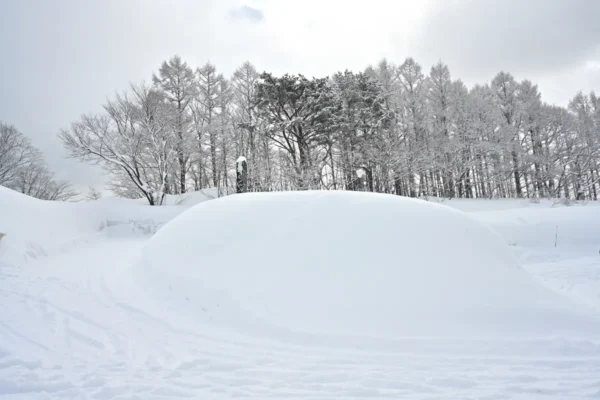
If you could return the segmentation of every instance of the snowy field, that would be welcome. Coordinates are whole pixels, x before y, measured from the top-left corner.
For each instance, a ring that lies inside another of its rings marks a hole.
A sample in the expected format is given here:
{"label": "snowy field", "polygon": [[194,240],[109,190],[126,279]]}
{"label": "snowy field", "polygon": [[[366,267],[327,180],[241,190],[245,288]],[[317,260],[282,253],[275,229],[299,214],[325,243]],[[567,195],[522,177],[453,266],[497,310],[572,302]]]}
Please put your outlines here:
{"label": "snowy field", "polygon": [[384,195],[333,192],[236,195],[213,200],[218,194],[208,191],[168,200],[166,207],[149,207],[140,202],[109,198],[87,203],[52,203],[39,201],[0,187],[0,258],[0,399],[289,399],[401,399],[600,399],[600,208],[595,204],[564,206],[550,201],[480,200],[423,201]]}

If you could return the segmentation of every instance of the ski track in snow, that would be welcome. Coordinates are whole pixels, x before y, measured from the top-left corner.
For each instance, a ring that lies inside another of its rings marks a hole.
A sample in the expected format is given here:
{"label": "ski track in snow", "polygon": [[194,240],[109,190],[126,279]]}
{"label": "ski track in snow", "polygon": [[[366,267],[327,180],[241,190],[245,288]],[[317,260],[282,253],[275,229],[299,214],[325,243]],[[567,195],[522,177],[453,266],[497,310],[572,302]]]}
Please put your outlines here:
{"label": "ski track in snow", "polygon": [[[351,347],[342,344],[328,347],[237,336],[200,327],[193,329],[177,326],[161,317],[149,305],[147,295],[136,284],[133,269],[147,236],[112,237],[100,234],[35,260],[20,268],[0,264],[0,304],[16,305],[1,312],[0,320],[0,371],[0,399],[160,399],[193,398],[221,399],[240,398],[399,399],[600,399],[600,344],[555,338],[537,350],[520,352],[528,343],[516,344],[515,348],[490,345],[493,351],[435,353],[435,343],[430,351],[420,351],[421,347],[399,346],[387,350]],[[538,253],[525,268],[550,288],[591,307],[600,306],[600,259],[589,256],[576,258],[556,256],[546,263]]]}

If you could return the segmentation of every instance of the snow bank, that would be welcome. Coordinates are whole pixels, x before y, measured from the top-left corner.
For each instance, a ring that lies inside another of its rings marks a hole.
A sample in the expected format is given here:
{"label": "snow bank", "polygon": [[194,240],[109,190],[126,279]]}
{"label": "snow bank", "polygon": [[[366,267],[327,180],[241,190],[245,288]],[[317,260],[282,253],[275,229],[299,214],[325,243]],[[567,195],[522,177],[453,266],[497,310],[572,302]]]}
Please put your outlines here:
{"label": "snow bank", "polygon": [[234,195],[195,206],[162,227],[146,245],[138,276],[139,282],[171,312],[207,323],[226,325],[238,330],[255,329],[260,326],[296,332],[395,337],[406,335],[444,336],[448,335],[551,334],[570,329],[582,334],[596,323],[575,313],[570,303],[541,286],[517,265],[508,247],[500,237],[463,213],[438,204],[390,195],[347,192],[295,192]]}
{"label": "snow bank", "polygon": [[[0,262],[19,264],[31,257],[38,257],[45,254],[51,249],[67,245],[86,236],[103,231],[116,233],[117,228],[144,233],[153,233],[158,227],[176,216],[187,208],[186,206],[176,207],[151,207],[133,200],[114,198],[105,198],[94,201],[78,203],[39,200],[0,186],[0,233],[7,235],[0,240]],[[207,194],[193,195],[195,204],[208,198]]]}
{"label": "snow bank", "polygon": [[571,209],[575,208],[600,206],[600,202],[596,201],[573,202],[568,206],[562,203],[561,199],[516,199],[512,198],[508,199],[470,199],[458,198],[450,199],[433,197],[429,197],[423,200],[443,204],[452,208],[467,212],[478,212],[491,211],[493,212],[506,210],[525,209],[560,209],[567,208]]}
{"label": "snow bank", "polygon": [[72,212],[71,208],[65,207],[63,203],[38,200],[22,194],[0,186],[0,231],[6,235],[0,242],[0,261],[13,263],[25,259],[27,255],[34,256],[45,253],[44,246],[53,246],[73,238],[79,233],[99,229],[99,221],[87,218],[81,218],[80,214]]}

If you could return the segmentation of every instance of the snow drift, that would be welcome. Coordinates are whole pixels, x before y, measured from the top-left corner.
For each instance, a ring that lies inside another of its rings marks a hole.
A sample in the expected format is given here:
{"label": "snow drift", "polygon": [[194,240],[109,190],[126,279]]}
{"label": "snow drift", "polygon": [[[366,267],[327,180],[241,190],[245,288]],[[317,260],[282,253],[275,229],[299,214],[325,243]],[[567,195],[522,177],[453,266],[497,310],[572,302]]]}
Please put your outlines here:
{"label": "snow drift", "polygon": [[482,335],[536,333],[547,335],[571,329],[581,333],[590,328],[589,319],[576,314],[566,300],[542,287],[518,266],[505,242],[493,232],[461,212],[442,205],[390,195],[347,192],[290,192],[235,195],[200,204],[183,213],[160,229],[146,245],[138,273],[139,282],[172,313],[208,323],[226,325],[238,330],[275,329],[295,332],[396,337],[404,335]]}
{"label": "snow drift", "polygon": [[175,207],[151,207],[142,201],[114,198],[105,198],[94,201],[77,203],[39,200],[4,187],[0,185],[0,233],[7,235],[0,240],[0,261],[18,265],[28,260],[45,254],[50,250],[67,246],[75,241],[82,240],[101,231],[108,233],[118,233],[119,229],[132,230],[142,233],[153,233],[158,227],[176,216],[190,206],[216,197],[216,191],[206,190],[186,196],[169,196],[169,204],[182,204]]}

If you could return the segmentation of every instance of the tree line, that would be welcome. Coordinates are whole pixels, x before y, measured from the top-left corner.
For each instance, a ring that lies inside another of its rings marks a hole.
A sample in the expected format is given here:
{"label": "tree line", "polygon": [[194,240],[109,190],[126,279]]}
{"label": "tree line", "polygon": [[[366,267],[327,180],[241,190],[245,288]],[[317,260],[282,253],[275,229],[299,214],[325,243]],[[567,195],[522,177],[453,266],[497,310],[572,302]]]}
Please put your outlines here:
{"label": "tree line", "polygon": [[519,82],[509,73],[500,72],[488,83],[468,88],[459,80],[452,79],[449,68],[440,62],[426,73],[412,57],[397,66],[385,60],[360,72],[343,71],[324,78],[308,78],[302,75],[260,73],[247,61],[227,79],[210,63],[194,69],[176,55],[162,64],[149,83],[134,85],[105,104],[102,113],[85,115],[59,134],[71,157],[102,165],[109,174],[111,190],[121,196],[134,198],[145,197],[151,205],[161,205],[166,195],[213,187],[226,192],[236,186],[236,159],[243,156],[247,163],[247,191],[260,191],[324,189],[381,192],[413,197],[428,196],[475,198],[535,198],[596,199],[599,190],[600,100],[595,94],[577,93],[566,108],[545,104],[536,85],[527,80]]}

